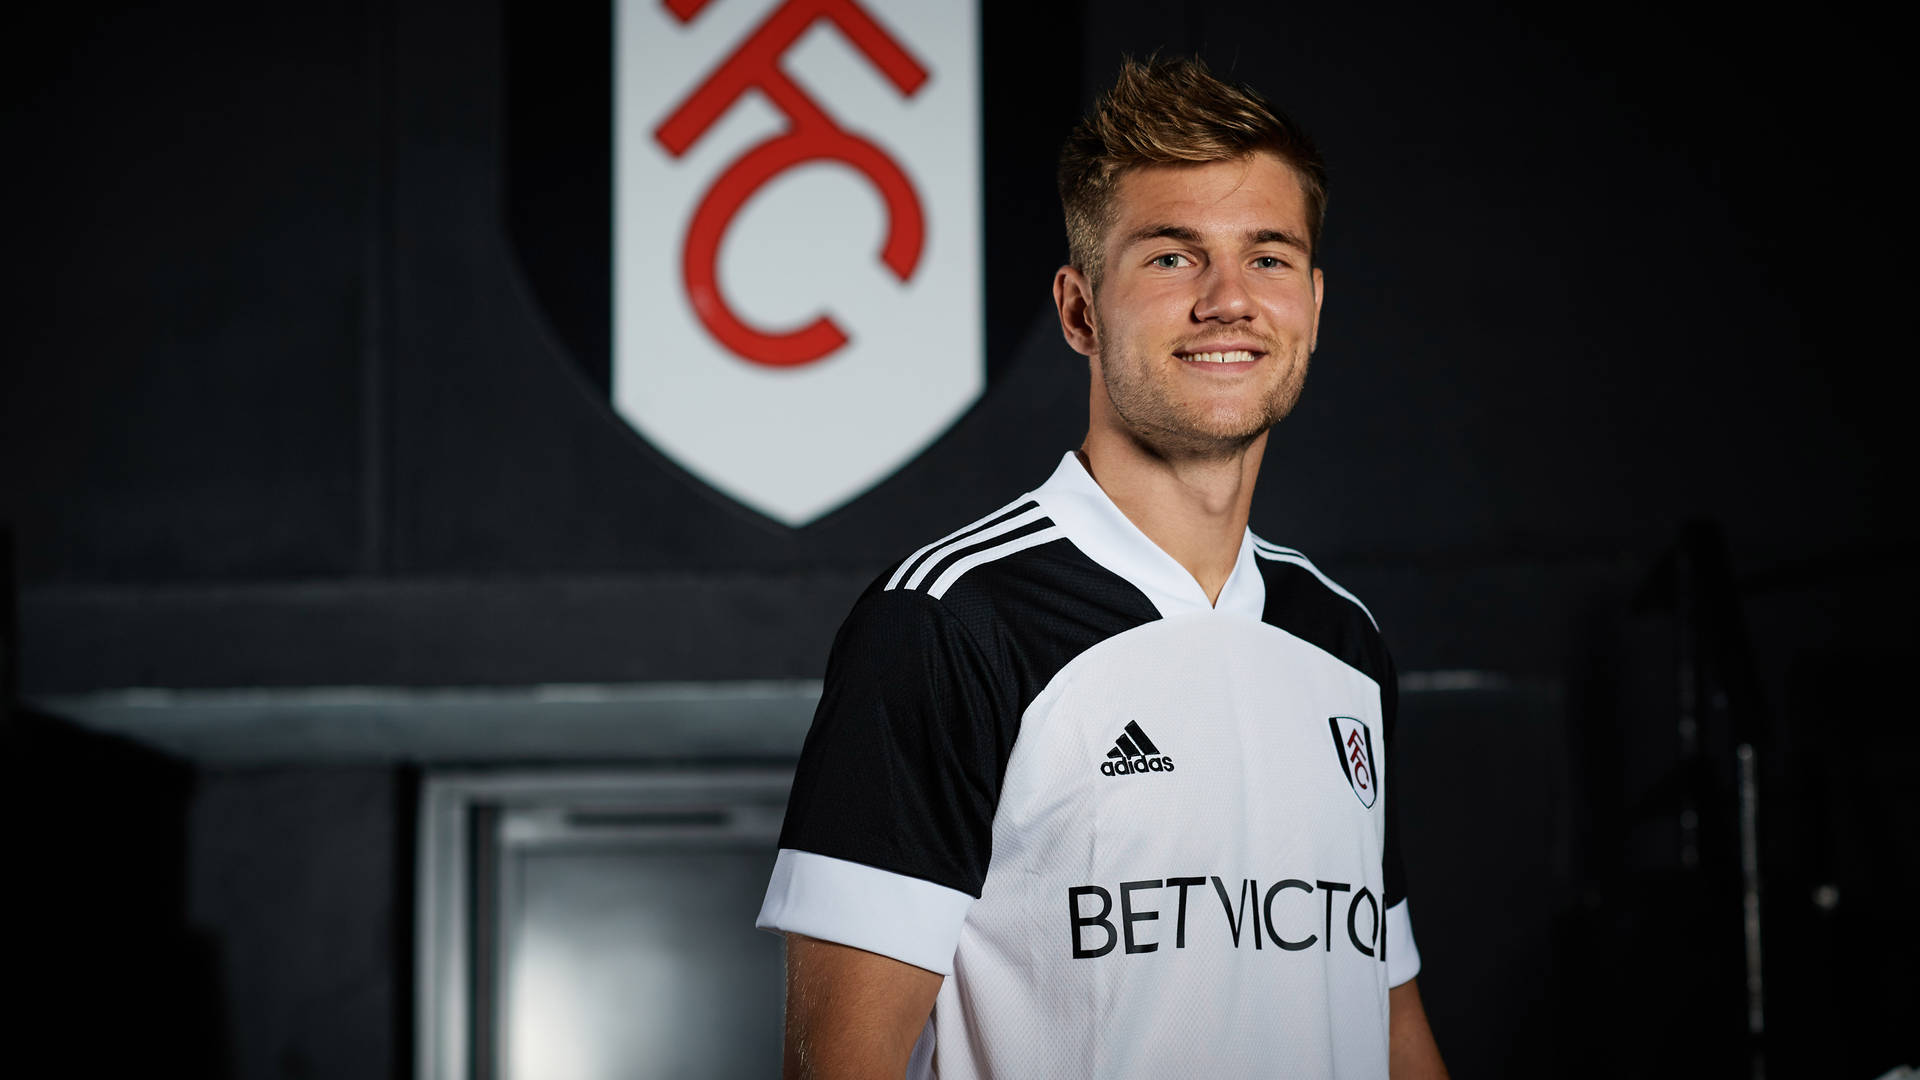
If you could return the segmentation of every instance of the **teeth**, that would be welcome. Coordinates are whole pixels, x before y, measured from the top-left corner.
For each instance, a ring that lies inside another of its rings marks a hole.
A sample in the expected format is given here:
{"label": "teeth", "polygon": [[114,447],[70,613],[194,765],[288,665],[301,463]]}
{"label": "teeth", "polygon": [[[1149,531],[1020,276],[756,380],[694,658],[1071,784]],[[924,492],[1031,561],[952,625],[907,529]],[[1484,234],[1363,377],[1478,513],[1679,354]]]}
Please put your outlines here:
{"label": "teeth", "polygon": [[1187,355],[1186,360],[1209,363],[1244,363],[1253,361],[1253,355],[1250,351],[1236,350],[1236,351],[1200,353]]}

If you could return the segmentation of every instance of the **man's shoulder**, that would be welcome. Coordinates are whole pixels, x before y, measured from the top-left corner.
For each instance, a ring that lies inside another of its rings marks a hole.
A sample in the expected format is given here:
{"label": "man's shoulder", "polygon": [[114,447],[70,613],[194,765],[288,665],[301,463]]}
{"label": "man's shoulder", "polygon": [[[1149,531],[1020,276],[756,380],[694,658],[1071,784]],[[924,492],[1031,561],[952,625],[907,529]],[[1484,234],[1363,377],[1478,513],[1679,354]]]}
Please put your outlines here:
{"label": "man's shoulder", "polygon": [[1030,493],[919,546],[876,578],[855,604],[837,636],[829,669],[849,678],[869,679],[904,688],[949,684],[987,687],[1009,717],[1018,717],[1060,670],[1088,649],[1161,616],[1139,587],[1091,559]]}
{"label": "man's shoulder", "polygon": [[1253,548],[1266,590],[1262,621],[1307,640],[1378,680],[1390,676],[1390,661],[1377,621],[1366,605],[1298,550],[1252,536]]}
{"label": "man's shoulder", "polygon": [[887,568],[873,583],[866,595],[893,593],[917,594],[936,601],[943,600],[964,580],[969,579],[970,593],[997,582],[997,575],[977,572],[1036,548],[1066,539],[1064,531],[1049,518],[1031,492],[1025,494],[924,544]]}
{"label": "man's shoulder", "polygon": [[[1268,611],[1318,601],[1350,618],[1360,619],[1377,630],[1378,625],[1372,613],[1360,599],[1329,576],[1301,551],[1265,540],[1256,534],[1250,534],[1256,561],[1268,586]],[[1273,587],[1277,583],[1282,586],[1277,595]]]}
{"label": "man's shoulder", "polygon": [[1159,617],[1155,607],[1133,583],[1090,558],[1049,514],[1031,491],[914,549],[877,576],[857,602],[849,622],[879,622],[891,625],[935,623],[961,630],[979,642],[1020,648],[1065,646],[1053,638],[1072,639],[1079,647],[1131,627]]}

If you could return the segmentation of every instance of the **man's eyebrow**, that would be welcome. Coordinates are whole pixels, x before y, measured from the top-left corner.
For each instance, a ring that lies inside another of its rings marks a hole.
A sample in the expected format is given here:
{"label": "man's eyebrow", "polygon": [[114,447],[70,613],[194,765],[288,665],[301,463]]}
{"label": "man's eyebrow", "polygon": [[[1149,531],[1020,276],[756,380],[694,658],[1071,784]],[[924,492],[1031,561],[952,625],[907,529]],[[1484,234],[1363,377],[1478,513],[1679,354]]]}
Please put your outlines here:
{"label": "man's eyebrow", "polygon": [[[1198,246],[1202,243],[1202,238],[1198,231],[1188,226],[1169,224],[1152,224],[1141,227],[1129,234],[1126,240],[1127,246],[1154,239],[1169,239]],[[1289,246],[1303,252],[1311,250],[1304,238],[1283,229],[1269,227],[1250,230],[1246,235],[1246,241],[1251,246],[1274,244]]]}
{"label": "man's eyebrow", "polygon": [[1280,229],[1264,228],[1251,231],[1247,236],[1252,245],[1275,244],[1290,246],[1304,252],[1309,250],[1307,242],[1296,234]]}
{"label": "man's eyebrow", "polygon": [[1151,239],[1170,239],[1190,244],[1198,245],[1201,241],[1200,233],[1190,227],[1170,224],[1151,224],[1142,227],[1129,234],[1126,242],[1128,246]]}

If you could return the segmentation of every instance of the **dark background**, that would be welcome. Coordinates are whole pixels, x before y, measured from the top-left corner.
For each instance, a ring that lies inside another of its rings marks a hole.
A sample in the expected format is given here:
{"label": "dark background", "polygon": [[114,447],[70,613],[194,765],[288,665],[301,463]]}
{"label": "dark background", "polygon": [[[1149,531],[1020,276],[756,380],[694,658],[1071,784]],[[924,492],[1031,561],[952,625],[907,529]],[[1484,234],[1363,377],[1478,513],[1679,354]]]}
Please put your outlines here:
{"label": "dark background", "polygon": [[989,389],[944,439],[869,494],[803,530],[778,526],[708,491],[640,440],[607,406],[607,10],[375,0],[357,7],[216,5],[66,9],[11,32],[4,104],[7,334],[0,386],[0,515],[14,535],[7,768],[25,852],[10,880],[35,1003],[22,1042],[83,1074],[170,1059],[210,1077],[402,1076],[411,1063],[412,794],[427,761],[211,765],[89,730],[39,703],[132,688],[462,687],[817,677],[832,629],[865,580],[892,559],[1039,481],[1084,428],[1085,365],[1059,342],[1046,285],[1065,248],[1051,178],[1058,141],[1124,52],[1193,51],[1272,96],[1316,134],[1331,164],[1324,327],[1305,401],[1272,438],[1253,527],[1307,552],[1378,614],[1409,684],[1401,754],[1426,1000],[1455,1075],[1747,1075],[1733,747],[1758,751],[1769,1071],[1865,1079],[1916,1061],[1912,933],[1915,724],[1899,685],[1914,653],[1920,573],[1904,384],[1914,228],[1904,166],[1913,79],[1889,28],[1835,7],[1772,18],[1675,6],[1529,12],[1492,7],[988,2],[984,13]]}

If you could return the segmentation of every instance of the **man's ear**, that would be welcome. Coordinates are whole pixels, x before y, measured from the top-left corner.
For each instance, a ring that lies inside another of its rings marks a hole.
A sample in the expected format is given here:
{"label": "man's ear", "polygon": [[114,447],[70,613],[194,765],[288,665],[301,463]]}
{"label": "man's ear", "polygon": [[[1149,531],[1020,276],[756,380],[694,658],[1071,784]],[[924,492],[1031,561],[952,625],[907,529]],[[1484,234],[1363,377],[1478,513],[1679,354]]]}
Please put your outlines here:
{"label": "man's ear", "polygon": [[1311,335],[1309,345],[1309,355],[1317,348],[1317,340],[1320,317],[1324,295],[1324,277],[1321,267],[1315,266],[1312,270],[1313,298],[1314,314]]}
{"label": "man's ear", "polygon": [[1094,320],[1091,286],[1084,274],[1073,266],[1067,265],[1057,269],[1053,284],[1053,294],[1063,335],[1068,345],[1080,354],[1091,357],[1097,350],[1097,335]]}

